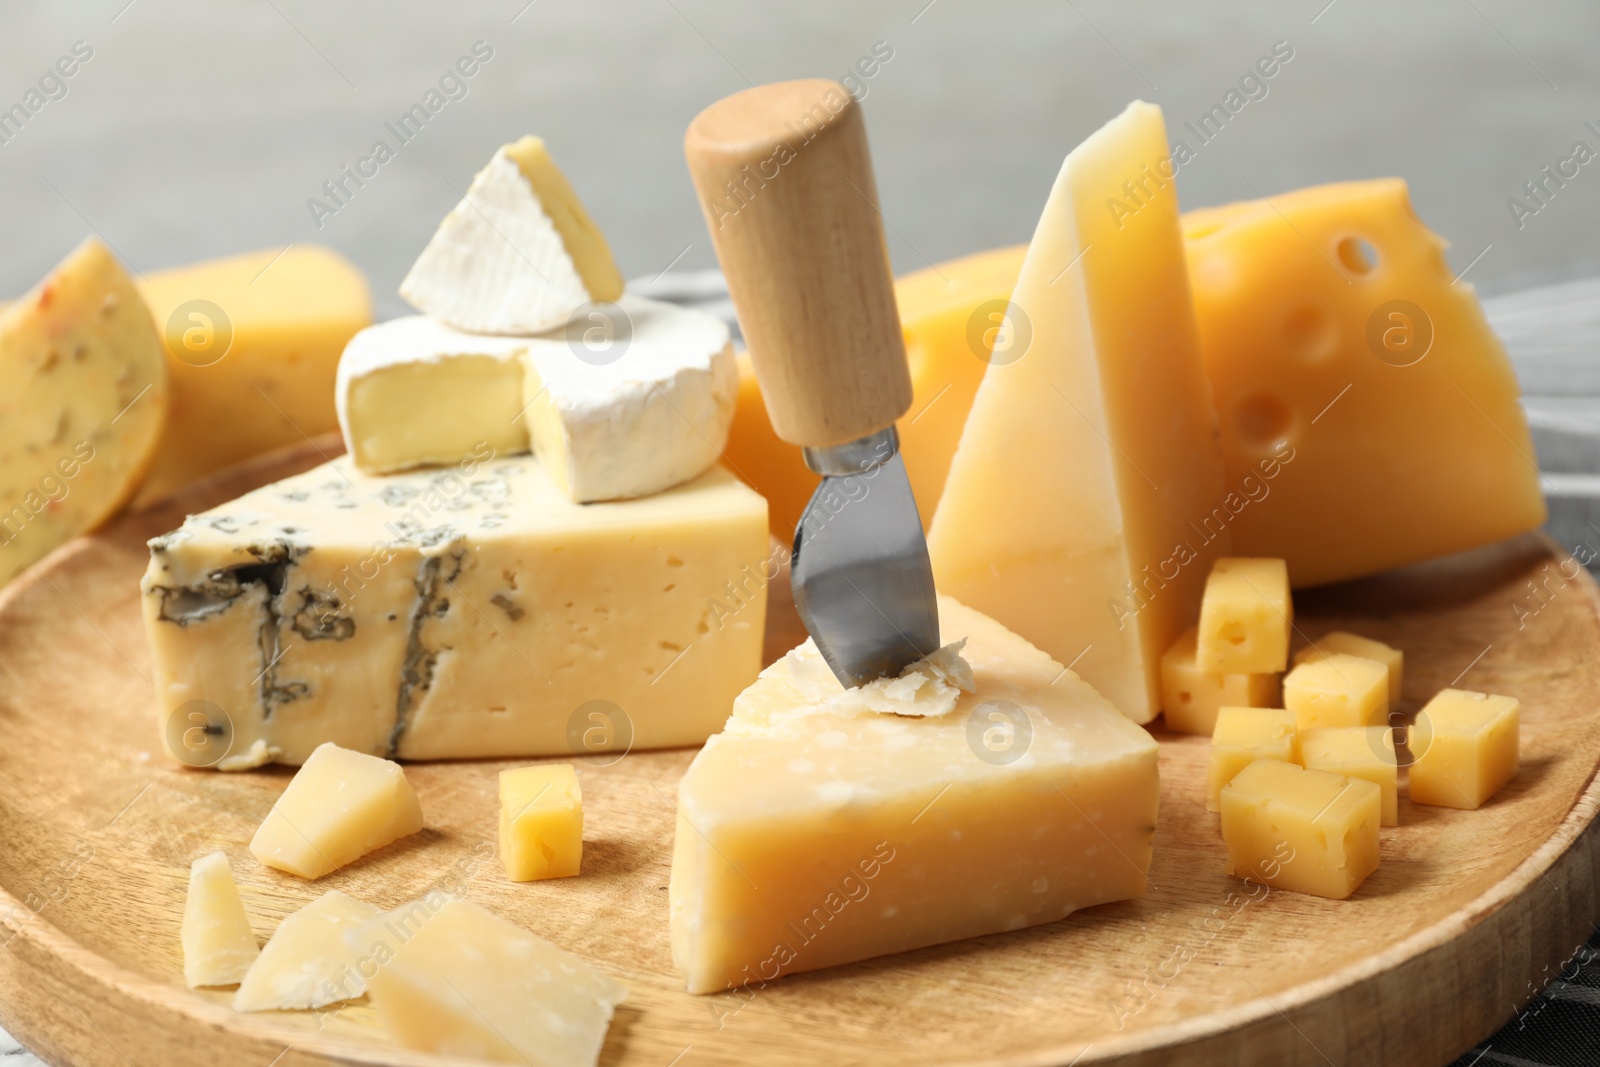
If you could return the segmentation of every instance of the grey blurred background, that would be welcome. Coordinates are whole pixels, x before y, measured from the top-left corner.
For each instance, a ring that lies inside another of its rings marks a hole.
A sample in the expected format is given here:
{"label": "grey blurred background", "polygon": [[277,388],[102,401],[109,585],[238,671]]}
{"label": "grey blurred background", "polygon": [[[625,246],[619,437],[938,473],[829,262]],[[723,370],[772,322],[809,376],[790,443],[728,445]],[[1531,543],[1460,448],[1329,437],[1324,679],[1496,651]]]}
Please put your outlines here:
{"label": "grey blurred background", "polygon": [[[1027,240],[1059,162],[1075,143],[1137,96],[1162,104],[1173,136],[1228,94],[1257,59],[1285,41],[1294,55],[1180,174],[1180,198],[1190,208],[1336,179],[1396,174],[1409,178],[1420,216],[1454,243],[1453,264],[1487,293],[1600,272],[1600,159],[1585,166],[1519,227],[1506,202],[1583,140],[1600,152],[1600,5],[1577,1],[1522,6],[1506,0],[1117,3],[1106,0],[808,0],[804,3],[715,0],[464,0],[460,2],[267,0],[6,0],[0,15],[0,110],[12,107],[80,40],[94,53],[0,150],[0,293],[20,293],[91,229],[96,230],[139,272],[247,249],[318,240],[345,252],[370,274],[381,318],[402,312],[396,284],[458,192],[498,145],[528,131],[543,135],[608,235],[626,276],[715,265],[680,153],[683,128],[701,107],[752,82],[845,73],[876,49],[893,53],[862,85],[894,263],[900,273],[977,249]],[[493,56],[404,146],[387,128],[481,40]],[[306,202],[382,138],[397,156],[318,226]]]}

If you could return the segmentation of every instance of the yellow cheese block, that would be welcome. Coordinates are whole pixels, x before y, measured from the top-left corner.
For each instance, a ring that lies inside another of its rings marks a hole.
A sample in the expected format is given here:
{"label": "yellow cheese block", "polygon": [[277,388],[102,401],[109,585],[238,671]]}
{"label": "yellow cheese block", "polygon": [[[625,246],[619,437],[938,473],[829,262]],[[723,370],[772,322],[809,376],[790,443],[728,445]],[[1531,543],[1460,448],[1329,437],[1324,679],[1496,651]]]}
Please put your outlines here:
{"label": "yellow cheese block", "polygon": [[1408,744],[1413,760],[1410,770],[1408,794],[1415,803],[1464,809],[1477,809],[1517,774],[1519,767],[1519,702],[1514,698],[1445,688],[1422,709],[1408,732]]}
{"label": "yellow cheese block", "polygon": [[573,765],[559,763],[501,770],[498,781],[500,802],[499,839],[501,858],[509,877],[516,882],[578,875],[581,864],[583,833],[583,814],[581,790]]}
{"label": "yellow cheese block", "polygon": [[1257,201],[1190,213],[1184,220],[1200,335],[1218,412],[1229,485],[1240,483],[1262,459],[1287,447],[1293,458],[1233,522],[1236,553],[1284,558],[1296,587],[1348,579],[1505,538],[1539,526],[1546,516],[1533,450],[1512,369],[1469,284],[1453,281],[1442,241],[1419,221],[1399,178],[1318,186]]}
{"label": "yellow cheese block", "polygon": [[1136,722],[1150,721],[1160,710],[1160,657],[1196,616],[1211,559],[1227,554],[1230,514],[1224,503],[1222,467],[1193,318],[1174,186],[1151,176],[1134,212],[1108,211],[1108,202],[1129,196],[1123,186],[1167,152],[1161,109],[1138,101],[1067,156],[1041,217],[1008,312],[1032,334],[1007,362],[991,361],[976,397],[928,535],[938,588],[982,610],[1079,672]]}
{"label": "yellow cheese block", "polygon": [[371,964],[367,987],[373,1006],[392,1039],[402,1047],[463,1057],[545,1067],[594,1067],[616,1005],[626,1000],[628,990],[584,960],[469,901],[433,895],[395,910],[347,938]]}
{"label": "yellow cheese block", "polygon": [[[1005,360],[1028,343],[1029,331],[1018,332],[1008,314],[1009,300],[1026,246],[973,254],[910,274],[896,281],[895,292],[913,387],[913,403],[897,424],[901,451],[924,527],[932,520],[965,419],[994,347]],[[747,353],[739,353],[739,394],[725,457],[732,468],[768,499],[771,529],[787,541],[820,478],[804,465],[799,448],[779,439],[773,431]]]}
{"label": "yellow cheese block", "polygon": [[1294,714],[1284,709],[1249,707],[1224,707],[1218,711],[1212,739],[1208,777],[1207,811],[1220,811],[1221,790],[1240,772],[1256,760],[1271,759],[1294,763],[1300,760],[1298,734]]}
{"label": "yellow cheese block", "polygon": [[1293,615],[1287,571],[1282,559],[1223,558],[1216,561],[1206,581],[1199,617],[1196,656],[1200,668],[1214,673],[1274,673],[1286,669]]}
{"label": "yellow cheese block", "polygon": [[259,955],[260,950],[242,903],[226,855],[219,851],[198,858],[192,862],[180,935],[183,950],[185,982],[191,988],[234,985],[243,979]]}
{"label": "yellow cheese block", "polygon": [[1276,674],[1214,673],[1201,670],[1196,662],[1197,628],[1191,627],[1164,653],[1161,661],[1162,681],[1162,704],[1166,726],[1173,731],[1210,736],[1214,730],[1219,709],[1226,706],[1247,707],[1271,707],[1279,702],[1279,683]]}
{"label": "yellow cheese block", "polygon": [[1398,826],[1398,765],[1393,729],[1385,726],[1319,728],[1302,731],[1299,736],[1300,764],[1309,769],[1320,770],[1370,781],[1380,787],[1382,826]]}
{"label": "yellow cheese block", "polygon": [[1335,631],[1318,637],[1315,641],[1295,653],[1294,664],[1314,662],[1336,653],[1352,655],[1382,663],[1388,671],[1388,697],[1391,707],[1399,703],[1402,694],[1404,653],[1382,642],[1345,631]]}
{"label": "yellow cheese block", "polygon": [[1378,726],[1388,726],[1388,668],[1382,663],[1342,653],[1331,653],[1321,658],[1298,664],[1283,678],[1284,705],[1296,715],[1299,728]]}
{"label": "yellow cheese block", "polygon": [[1078,677],[1001,625],[943,596],[938,609],[944,641],[967,641],[873,692],[844,691],[810,641],[771,666],[739,697],[724,732],[708,740],[680,784],[670,891],[672,952],[691,993],[758,987],[782,975],[1055,920],[1083,907],[1141,895],[1145,888],[1158,802],[1157,744]]}
{"label": "yellow cheese block", "polygon": [[1263,759],[1250,764],[1223,788],[1221,796],[1221,828],[1228,855],[1228,874],[1271,886],[1333,899],[1348,898],[1379,865],[1379,832],[1381,817],[1381,789],[1370,781],[1300,767],[1278,760]]}
{"label": "yellow cheese block", "polygon": [[366,989],[359,953],[344,937],[382,915],[381,909],[332,889],[283,920],[245,976],[232,1002],[236,1011],[251,1011],[308,1009],[359,997]]}
{"label": "yellow cheese block", "polygon": [[294,444],[335,429],[334,385],[337,363],[347,341],[373,319],[368,283],[358,269],[332,250],[312,245],[291,245],[148,274],[139,286],[165,344],[173,400],[155,459],[137,500],[141,504],[158,498],[193,480],[266,451]]}
{"label": "yellow cheese block", "polygon": [[261,863],[309,879],[319,878],[383,846],[422,829],[422,816],[417,797],[398,763],[324,743],[316,749],[300,768],[253,837],[249,848]]}
{"label": "yellow cheese block", "polygon": [[80,245],[30,292],[0,312],[0,586],[60,544],[100,525],[130,498],[149,465],[168,405],[167,368],[148,311],[125,271],[101,242],[92,238]]}

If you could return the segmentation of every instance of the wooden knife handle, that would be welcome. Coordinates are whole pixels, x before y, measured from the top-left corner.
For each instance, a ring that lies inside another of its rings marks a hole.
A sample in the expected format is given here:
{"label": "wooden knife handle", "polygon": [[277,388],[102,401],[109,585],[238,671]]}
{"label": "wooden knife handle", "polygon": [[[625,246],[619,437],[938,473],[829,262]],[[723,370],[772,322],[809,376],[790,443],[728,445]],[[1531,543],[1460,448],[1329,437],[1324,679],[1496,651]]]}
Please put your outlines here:
{"label": "wooden knife handle", "polygon": [[862,114],[854,97],[836,81],[810,79],[759,86],[725,98],[699,113],[684,138],[687,161],[746,341],[774,430],[785,442],[826,449],[890,427],[910,407],[912,391]]}

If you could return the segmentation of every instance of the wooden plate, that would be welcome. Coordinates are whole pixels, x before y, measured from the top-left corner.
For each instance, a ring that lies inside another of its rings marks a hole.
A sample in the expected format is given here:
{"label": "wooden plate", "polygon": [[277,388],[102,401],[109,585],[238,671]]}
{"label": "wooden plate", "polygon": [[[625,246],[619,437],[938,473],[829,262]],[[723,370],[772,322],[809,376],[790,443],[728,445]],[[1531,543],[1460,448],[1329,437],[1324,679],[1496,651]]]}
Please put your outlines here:
{"label": "wooden plate", "polygon": [[[285,770],[229,775],[184,770],[160,754],[137,591],[147,538],[177,525],[183,516],[320,461],[315,445],[241,470],[63,548],[0,596],[0,1023],[53,1062],[90,1065],[191,1065],[451,1062],[390,1047],[364,1002],[324,1013],[234,1014],[227,993],[185,990],[177,931],[190,859],[218,847],[229,853],[257,932],[264,940],[283,916],[331,887],[388,907],[433,888],[456,889],[605,967],[633,989],[606,1043],[604,1064],[912,1064],[1439,1064],[1486,1036],[1533,995],[1592,930],[1600,865],[1593,775],[1600,753],[1600,598],[1587,574],[1549,541],[1534,537],[1297,599],[1298,627],[1306,636],[1345,626],[1405,648],[1407,711],[1448,683],[1512,694],[1523,700],[1523,771],[1487,808],[1472,813],[1401,805],[1401,827],[1383,832],[1381,869],[1347,902],[1284,893],[1249,896],[1225,873],[1216,818],[1203,811],[1204,739],[1162,737],[1162,810],[1149,895],[1044,926],[785,979],[753,994],[692,997],[682,992],[668,953],[667,892],[675,784],[694,752],[634,753],[609,766],[580,765],[588,829],[582,878],[518,885],[506,881],[494,856],[497,762],[412,765],[429,829],[313,885],[259,866],[245,845],[289,777]],[[792,608],[779,604],[769,637],[774,656],[798,638]]]}

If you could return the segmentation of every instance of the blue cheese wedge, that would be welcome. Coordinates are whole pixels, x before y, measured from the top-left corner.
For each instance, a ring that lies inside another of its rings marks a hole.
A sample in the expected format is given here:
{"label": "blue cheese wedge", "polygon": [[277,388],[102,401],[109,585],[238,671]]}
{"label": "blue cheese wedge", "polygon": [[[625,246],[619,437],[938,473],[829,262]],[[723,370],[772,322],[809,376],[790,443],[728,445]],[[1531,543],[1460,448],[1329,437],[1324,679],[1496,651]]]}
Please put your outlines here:
{"label": "blue cheese wedge", "polygon": [[736,696],[759,673],[765,608],[766,501],[720,465],[667,492],[630,501],[575,505],[530,456],[378,477],[362,474],[345,457],[187,519],[179,529],[154,540],[142,591],[163,735],[174,758],[231,771],[270,762],[302,764],[322,742],[388,758],[413,759],[562,755],[590,751],[599,737],[609,746],[648,748],[698,744],[722,727]]}

